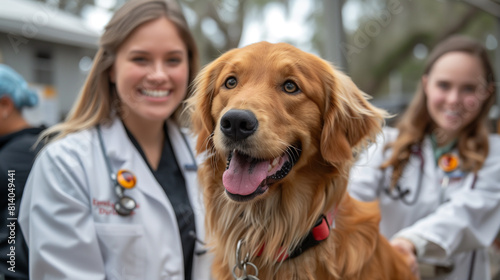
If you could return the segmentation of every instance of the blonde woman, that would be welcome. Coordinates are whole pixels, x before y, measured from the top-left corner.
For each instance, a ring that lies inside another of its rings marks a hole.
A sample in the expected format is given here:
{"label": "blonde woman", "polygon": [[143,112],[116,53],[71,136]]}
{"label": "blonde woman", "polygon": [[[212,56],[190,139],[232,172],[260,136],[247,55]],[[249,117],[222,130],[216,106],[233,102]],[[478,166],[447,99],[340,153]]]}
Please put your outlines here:
{"label": "blonde woman", "polygon": [[209,260],[199,241],[204,236],[202,203],[197,191],[196,162],[190,147],[190,141],[180,128],[178,113],[182,101],[187,97],[188,87],[198,68],[198,56],[195,43],[179,7],[174,1],[158,0],[130,0],[116,12],[106,27],[93,66],[79,97],[66,121],[46,131],[43,136],[50,138],[50,142],[38,157],[30,174],[21,207],[19,220],[30,250],[30,274],[35,279],[209,279]]}
{"label": "blonde woman", "polygon": [[486,248],[491,244],[500,226],[500,137],[488,133],[488,113],[494,101],[496,87],[493,70],[484,47],[472,39],[461,36],[455,36],[440,43],[429,56],[424,73],[414,99],[395,128],[387,128],[376,144],[372,145],[359,161],[351,173],[350,192],[356,198],[367,201],[378,199],[382,217],[380,229],[397,249],[413,257],[412,270],[423,279],[490,279],[488,257]]}

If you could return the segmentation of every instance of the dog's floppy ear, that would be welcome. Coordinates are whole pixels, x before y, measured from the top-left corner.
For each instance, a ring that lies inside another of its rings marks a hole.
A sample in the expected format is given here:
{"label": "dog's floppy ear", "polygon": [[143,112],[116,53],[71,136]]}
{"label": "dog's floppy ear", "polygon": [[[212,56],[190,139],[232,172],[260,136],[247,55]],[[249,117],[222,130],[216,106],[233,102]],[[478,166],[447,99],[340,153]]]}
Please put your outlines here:
{"label": "dog's floppy ear", "polygon": [[211,135],[215,127],[215,123],[211,115],[212,99],[215,93],[216,88],[215,84],[219,70],[216,62],[212,62],[212,63],[204,67],[196,77],[193,84],[193,94],[187,101],[187,107],[186,109],[190,117],[191,129],[197,136],[197,140],[196,149],[197,153],[201,153],[207,150],[213,144],[212,141]]}
{"label": "dog's floppy ear", "polygon": [[324,125],[321,137],[321,152],[324,159],[329,163],[334,164],[353,159],[353,150],[362,145],[368,140],[374,138],[381,130],[381,126],[387,114],[384,110],[379,109],[370,104],[367,100],[368,96],[357,88],[350,78],[341,72],[329,66],[329,70],[324,73],[330,77],[325,77],[326,104],[324,118]]}

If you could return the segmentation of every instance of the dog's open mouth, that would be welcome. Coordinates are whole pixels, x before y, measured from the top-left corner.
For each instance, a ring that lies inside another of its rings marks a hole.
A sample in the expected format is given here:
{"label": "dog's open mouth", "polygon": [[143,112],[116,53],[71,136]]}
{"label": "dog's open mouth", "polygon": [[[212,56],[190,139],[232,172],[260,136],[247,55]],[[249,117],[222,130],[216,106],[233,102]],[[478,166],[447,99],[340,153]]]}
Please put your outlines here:
{"label": "dog's open mouth", "polygon": [[253,158],[237,150],[233,150],[229,155],[227,161],[227,168],[223,175],[223,183],[227,193],[230,198],[236,201],[246,201],[251,199],[266,192],[270,185],[286,177],[300,157],[300,148],[290,146],[282,156],[271,159],[259,159]]}

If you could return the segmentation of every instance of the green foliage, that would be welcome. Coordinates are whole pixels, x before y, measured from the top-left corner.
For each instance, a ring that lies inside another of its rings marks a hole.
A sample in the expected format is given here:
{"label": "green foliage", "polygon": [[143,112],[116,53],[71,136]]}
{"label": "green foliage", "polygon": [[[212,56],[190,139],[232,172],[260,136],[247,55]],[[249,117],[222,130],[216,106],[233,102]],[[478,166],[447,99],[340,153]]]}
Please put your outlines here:
{"label": "green foliage", "polygon": [[[327,18],[337,15],[336,11],[328,11],[325,4],[327,0],[307,0],[314,2],[313,9],[308,18],[306,23],[314,34],[311,43],[315,52],[326,58],[327,50],[335,49],[340,51],[347,62],[347,67],[343,68],[360,88],[369,94],[379,98],[395,94],[389,92],[389,78],[392,73],[398,73],[402,80],[401,94],[411,95],[422,73],[423,61],[415,58],[413,52],[415,45],[423,43],[429,50],[441,40],[452,34],[459,33],[468,34],[484,43],[488,35],[495,33],[498,18],[463,1],[449,0],[342,0],[341,3],[355,4],[360,12],[358,19],[358,27],[354,32],[349,31],[332,43],[325,40],[332,37],[332,26],[326,26]],[[281,5],[286,12],[290,11],[293,0],[178,0],[184,8],[186,16],[198,43],[203,65],[211,61],[227,50],[238,46],[245,26],[252,21],[262,21],[265,9],[271,4]],[[32,0],[49,3],[56,3],[60,9],[79,14],[85,5],[96,5],[96,0]],[[126,0],[116,0],[116,5],[111,10],[121,6]]]}
{"label": "green foliage", "polygon": [[412,1],[406,0],[371,0],[369,3],[378,2],[379,12],[371,10],[369,16],[360,18],[359,27],[353,34],[347,34],[347,42],[355,47],[360,45],[359,40],[363,36],[369,39],[349,61],[348,69],[350,74],[357,85],[364,91],[377,97],[383,97],[390,94],[386,85],[391,73],[398,72],[402,78],[402,94],[412,94],[421,75],[423,67],[423,60],[417,60],[413,54],[414,47],[418,44],[424,44],[429,51],[441,40],[455,33],[466,34],[485,42],[487,35],[495,33],[495,24],[496,18],[486,12],[463,2],[448,0],[437,1],[431,0]]}

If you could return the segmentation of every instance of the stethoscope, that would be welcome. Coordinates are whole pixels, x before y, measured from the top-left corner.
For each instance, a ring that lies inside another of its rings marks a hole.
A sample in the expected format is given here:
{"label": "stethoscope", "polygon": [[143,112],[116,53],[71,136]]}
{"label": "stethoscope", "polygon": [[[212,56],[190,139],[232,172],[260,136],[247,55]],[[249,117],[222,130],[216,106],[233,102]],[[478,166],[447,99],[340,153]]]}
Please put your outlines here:
{"label": "stethoscope", "polygon": [[419,158],[420,162],[419,174],[417,183],[417,187],[415,195],[410,202],[406,197],[410,192],[409,188],[404,189],[404,190],[400,187],[399,183],[393,188],[389,187],[385,187],[384,190],[387,195],[394,200],[400,199],[404,204],[408,205],[412,205],[416,203],[420,194],[423,174],[424,172],[425,160],[423,156],[422,151],[420,146],[414,146],[411,150],[411,155],[415,155]]}
{"label": "stethoscope", "polygon": [[[118,199],[114,204],[114,208],[117,213],[122,216],[129,216],[137,206],[136,201],[131,197],[125,195],[125,190],[132,189],[136,186],[137,180],[136,176],[130,171],[126,169],[121,169],[115,174],[112,170],[109,158],[107,156],[106,149],[101,132],[100,125],[96,125],[101,150],[103,154],[107,168],[111,181],[112,186]],[[189,152],[193,163],[183,165],[187,171],[197,171],[197,166],[195,157],[184,134],[181,131],[180,133]]]}
{"label": "stethoscope", "polygon": [[[411,151],[411,154],[418,156],[420,163],[419,174],[417,183],[417,187],[415,195],[411,201],[405,198],[410,192],[410,188],[402,189],[399,184],[392,189],[389,187],[385,187],[384,191],[391,199],[396,200],[400,200],[405,204],[409,206],[415,204],[420,194],[423,174],[424,172],[425,160],[423,156],[421,146],[414,146]],[[441,187],[440,200],[443,201],[443,191],[448,185],[450,181],[450,178],[453,178],[453,173],[460,173],[462,172],[458,169],[459,165],[459,161],[458,157],[450,153],[441,156],[438,161],[438,165],[445,174],[443,178],[441,183]],[[474,174],[473,182],[470,189],[474,189],[477,178],[477,174]]]}

